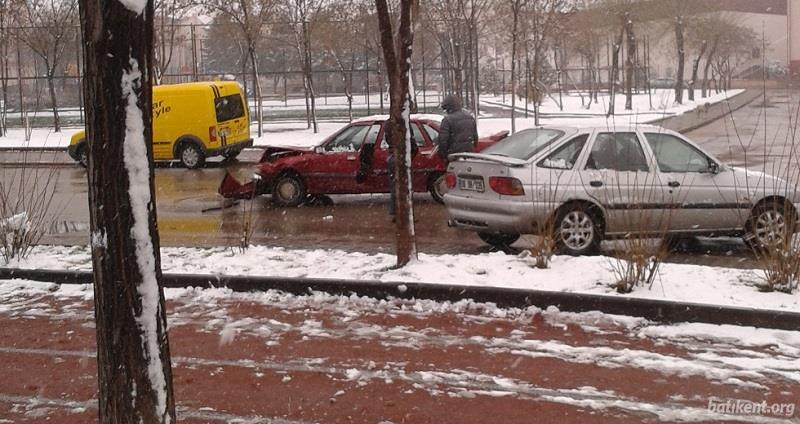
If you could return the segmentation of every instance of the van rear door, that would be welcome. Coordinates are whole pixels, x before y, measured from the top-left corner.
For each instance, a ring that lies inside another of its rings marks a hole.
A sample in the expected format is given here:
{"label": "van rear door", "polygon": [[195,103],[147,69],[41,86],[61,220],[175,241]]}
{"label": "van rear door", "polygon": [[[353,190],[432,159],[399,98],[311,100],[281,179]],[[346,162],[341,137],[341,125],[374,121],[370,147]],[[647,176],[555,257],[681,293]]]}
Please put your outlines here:
{"label": "van rear door", "polygon": [[241,93],[236,92],[232,94],[221,96],[215,96],[214,102],[217,124],[217,135],[220,140],[222,146],[239,142],[249,139],[249,123],[246,114],[246,110]]}

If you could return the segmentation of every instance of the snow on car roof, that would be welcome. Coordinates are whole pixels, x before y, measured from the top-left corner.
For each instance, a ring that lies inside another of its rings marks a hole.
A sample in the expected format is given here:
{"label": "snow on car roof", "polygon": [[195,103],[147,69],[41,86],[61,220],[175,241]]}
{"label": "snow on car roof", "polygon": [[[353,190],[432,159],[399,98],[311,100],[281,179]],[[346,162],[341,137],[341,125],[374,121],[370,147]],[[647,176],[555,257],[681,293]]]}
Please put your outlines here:
{"label": "snow on car roof", "polygon": [[539,127],[533,127],[536,128],[540,128],[555,129],[569,132],[570,131],[588,131],[593,130],[619,132],[622,131],[632,131],[637,129],[648,130],[658,130],[663,132],[670,131],[667,129],[659,126],[648,124],[621,124],[617,125],[543,125]]}
{"label": "snow on car roof", "polygon": [[[411,119],[420,120],[427,120],[432,121],[439,122],[443,119],[443,115],[433,114],[411,114],[410,117]],[[360,122],[368,122],[383,121],[388,120],[390,116],[387,114],[382,114],[380,115],[373,115],[356,119],[352,121],[353,123]]]}

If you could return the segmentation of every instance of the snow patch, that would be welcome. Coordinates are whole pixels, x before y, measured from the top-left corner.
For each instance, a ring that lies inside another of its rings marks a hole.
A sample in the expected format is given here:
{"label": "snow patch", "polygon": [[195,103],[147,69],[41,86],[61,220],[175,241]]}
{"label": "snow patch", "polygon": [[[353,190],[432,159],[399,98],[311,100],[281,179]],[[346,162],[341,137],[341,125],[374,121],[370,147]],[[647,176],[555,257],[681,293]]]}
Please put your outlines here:
{"label": "snow patch", "polygon": [[[157,395],[157,413],[169,422],[169,416],[166,412],[166,381],[160,356],[160,342],[158,338],[158,325],[160,292],[157,279],[156,260],[150,232],[149,213],[153,206],[151,196],[150,165],[147,152],[143,114],[137,103],[137,92],[141,87],[141,73],[137,60],[130,58],[130,71],[124,72],[121,79],[122,96],[127,102],[126,109],[126,127],[123,148],[123,160],[125,169],[128,173],[130,202],[133,221],[131,236],[135,243],[135,257],[142,280],[137,286],[137,291],[141,297],[142,311],[136,320],[142,331],[144,355],[148,362],[148,376]],[[142,2],[137,0],[134,4],[138,5]]]}

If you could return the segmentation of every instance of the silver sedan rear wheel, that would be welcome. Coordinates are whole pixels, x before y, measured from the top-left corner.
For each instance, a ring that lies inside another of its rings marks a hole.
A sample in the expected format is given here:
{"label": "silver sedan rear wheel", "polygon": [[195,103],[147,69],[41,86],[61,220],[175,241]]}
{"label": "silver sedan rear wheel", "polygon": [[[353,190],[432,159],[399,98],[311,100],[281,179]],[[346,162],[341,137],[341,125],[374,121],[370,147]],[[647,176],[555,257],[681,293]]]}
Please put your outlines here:
{"label": "silver sedan rear wheel", "polygon": [[580,255],[594,253],[597,249],[602,238],[602,230],[598,219],[583,205],[578,204],[567,208],[560,213],[556,222],[555,233],[555,240],[560,251],[570,255]]}

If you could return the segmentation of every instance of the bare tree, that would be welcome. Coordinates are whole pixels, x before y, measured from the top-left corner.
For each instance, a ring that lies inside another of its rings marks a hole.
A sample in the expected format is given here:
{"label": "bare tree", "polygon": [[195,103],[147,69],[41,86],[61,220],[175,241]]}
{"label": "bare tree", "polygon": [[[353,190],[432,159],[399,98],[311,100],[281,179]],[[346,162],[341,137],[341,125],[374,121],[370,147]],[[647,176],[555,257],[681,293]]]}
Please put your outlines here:
{"label": "bare tree", "polygon": [[390,127],[393,153],[395,158],[395,175],[397,211],[396,225],[397,243],[397,266],[404,266],[417,256],[413,217],[413,208],[411,182],[411,139],[409,118],[410,108],[409,79],[416,12],[418,7],[417,0],[399,0],[399,20],[396,39],[394,34],[389,9],[386,0],[375,0],[382,47],[390,89]]}
{"label": "bare tree", "polygon": [[365,24],[367,19],[375,19],[363,5],[348,1],[329,6],[324,14],[328,17],[320,25],[319,33],[336,33],[338,37],[320,37],[319,43],[321,47],[333,61],[341,77],[344,91],[348,104],[348,120],[353,121],[353,80],[357,68],[364,64],[363,59],[360,53],[367,28]]}
{"label": "bare tree", "polygon": [[683,95],[685,84],[686,41],[687,35],[692,33],[694,28],[703,20],[699,14],[706,12],[714,12],[718,13],[718,7],[712,3],[708,2],[700,2],[696,0],[672,0],[668,2],[661,2],[651,11],[660,17],[670,19],[673,32],[676,50],[676,79],[674,88],[675,96],[675,101],[679,104],[683,104]]}
{"label": "bare tree", "polygon": [[54,79],[70,39],[69,35],[74,29],[77,17],[77,4],[75,0],[52,1],[44,0],[15,0],[16,16],[19,21],[22,41],[28,45],[35,54],[41,58],[44,63],[54,122],[54,132],[60,132],[60,122],[58,110],[58,103]]}
{"label": "bare tree", "polygon": [[152,160],[152,108],[151,71],[153,50],[153,1],[120,1],[80,0],[80,19],[83,37],[86,72],[84,91],[87,101],[87,121],[89,198],[97,337],[98,399],[100,423],[120,422],[168,423],[175,421],[175,414],[170,357],[160,261]]}
{"label": "bare tree", "polygon": [[688,89],[688,101],[695,101],[695,91],[698,81],[700,64],[707,52],[711,55],[715,53],[718,40],[714,30],[714,22],[718,17],[714,15],[709,17],[700,18],[694,26],[689,29],[689,46],[697,53],[692,62],[691,74]]}
{"label": "bare tree", "polygon": [[155,46],[154,57],[154,84],[161,84],[163,77],[170,65],[173,57],[175,43],[177,38],[181,38],[178,33],[179,28],[176,24],[185,7],[182,0],[155,0],[155,21],[154,42]]}
{"label": "bare tree", "polygon": [[258,137],[263,136],[263,112],[261,90],[259,79],[259,62],[257,52],[268,20],[272,17],[275,10],[276,0],[197,0],[210,12],[224,14],[238,27],[245,42],[246,51],[249,59],[254,94],[256,99],[256,114],[258,122]]}
{"label": "bare tree", "polygon": [[712,64],[712,68],[720,79],[717,85],[717,90],[729,90],[734,70],[739,63],[737,61],[748,57],[753,48],[761,47],[761,39],[752,29],[732,21],[728,21],[721,29],[722,32],[720,38]]}
{"label": "bare tree", "polygon": [[606,28],[593,25],[601,14],[594,11],[585,11],[581,13],[573,14],[565,27],[566,34],[565,38],[569,43],[570,48],[577,53],[582,63],[581,79],[583,84],[588,84],[588,102],[584,104],[585,109],[590,109],[593,100],[597,104],[597,95],[599,90],[600,66],[599,60],[601,43],[606,37]]}
{"label": "bare tree", "polygon": [[312,31],[318,20],[327,0],[282,0],[279,6],[281,17],[287,21],[290,36],[288,41],[295,50],[301,63],[306,103],[307,117],[308,128],[313,128],[314,133],[319,132],[316,114],[316,96],[313,76],[312,43]]}
{"label": "bare tree", "polygon": [[486,25],[483,17],[487,11],[491,10],[491,5],[496,3],[489,0],[433,0],[425,6],[432,11],[432,18],[426,19],[425,24],[427,31],[431,33],[438,44],[441,51],[441,59],[445,77],[445,91],[459,94],[477,115],[478,109],[479,83],[479,54],[478,45],[479,35]]}
{"label": "bare tree", "polygon": [[551,38],[555,39],[560,30],[559,23],[561,15],[568,12],[568,2],[564,0],[536,0],[528,3],[528,7],[523,10],[523,15],[526,19],[524,32],[527,39],[527,44],[532,60],[529,71],[531,76],[534,101],[534,115],[535,125],[539,126],[539,108],[546,88],[543,83],[541,69],[545,61]]}
{"label": "bare tree", "polygon": [[4,137],[7,132],[7,126],[6,121],[8,106],[8,88],[9,66],[9,42],[10,34],[9,25],[10,21],[9,4],[9,0],[0,0],[0,89],[2,93],[0,96],[1,105],[0,103],[0,137]]}

